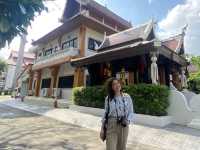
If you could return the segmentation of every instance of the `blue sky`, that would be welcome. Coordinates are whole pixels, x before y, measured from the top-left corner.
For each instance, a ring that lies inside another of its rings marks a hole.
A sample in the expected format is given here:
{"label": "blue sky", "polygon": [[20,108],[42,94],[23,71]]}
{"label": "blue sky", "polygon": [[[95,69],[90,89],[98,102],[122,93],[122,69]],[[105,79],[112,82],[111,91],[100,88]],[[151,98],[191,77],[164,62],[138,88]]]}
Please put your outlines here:
{"label": "blue sky", "polygon": [[119,15],[126,19],[130,21],[134,24],[139,24],[143,23],[147,21],[151,18],[153,18],[157,21],[158,21],[164,18],[170,10],[179,4],[185,3],[184,2],[184,0],[103,0],[96,0],[107,5],[108,8],[112,10]]}

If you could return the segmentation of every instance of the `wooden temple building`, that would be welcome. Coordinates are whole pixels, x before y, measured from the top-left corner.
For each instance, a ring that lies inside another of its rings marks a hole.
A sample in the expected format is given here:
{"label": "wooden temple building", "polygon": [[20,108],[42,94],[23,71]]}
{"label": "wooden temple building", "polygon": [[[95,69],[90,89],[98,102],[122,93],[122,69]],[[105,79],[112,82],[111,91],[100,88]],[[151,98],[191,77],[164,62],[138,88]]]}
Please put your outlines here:
{"label": "wooden temple building", "polygon": [[170,38],[163,40],[159,40],[155,35],[155,24],[153,21],[149,21],[148,23],[131,28],[121,32],[110,35],[104,37],[104,39],[102,43],[97,50],[97,53],[92,55],[80,58],[73,59],[71,62],[74,67],[80,68],[84,68],[88,70],[89,76],[88,85],[101,85],[110,77],[116,77],[122,80],[124,84],[153,83],[158,84],[169,85],[171,76],[174,85],[178,88],[181,88],[181,79],[182,71],[186,69],[187,65],[187,61],[184,57],[185,50],[184,49],[184,40],[185,30],[180,34]]}
{"label": "wooden temple building", "polygon": [[182,69],[185,69],[187,62],[184,56],[184,32],[181,34],[165,40],[160,40],[155,37],[154,22],[152,21],[137,27],[132,27],[131,23],[111,11],[93,0],[66,0],[65,8],[61,20],[61,25],[32,43],[33,45],[32,52],[34,52],[36,57],[32,66],[25,73],[26,81],[28,86],[22,86],[27,87],[28,95],[47,97],[56,97],[64,99],[68,99],[71,95],[73,87],[92,85],[102,85],[108,77],[115,76],[123,80],[124,84],[151,83],[157,83],[169,85],[169,75],[172,74],[174,83],[178,88],[180,81],[180,74]]}
{"label": "wooden temple building", "polygon": [[31,50],[35,53],[36,57],[33,65],[31,71],[29,71],[29,76],[28,91],[35,96],[52,97],[54,94],[63,99],[67,99],[70,97],[72,88],[78,86],[82,86],[86,85],[86,79],[88,75],[87,71],[81,68],[71,66],[71,59],[75,58],[79,58],[92,55],[96,53],[96,48],[103,42],[105,33],[108,35],[121,32],[122,31],[128,29],[132,26],[130,22],[117,15],[111,11],[107,8],[101,5],[93,0],[66,0],[66,4],[61,20],[61,25],[45,35],[39,39],[33,42],[33,47]]}

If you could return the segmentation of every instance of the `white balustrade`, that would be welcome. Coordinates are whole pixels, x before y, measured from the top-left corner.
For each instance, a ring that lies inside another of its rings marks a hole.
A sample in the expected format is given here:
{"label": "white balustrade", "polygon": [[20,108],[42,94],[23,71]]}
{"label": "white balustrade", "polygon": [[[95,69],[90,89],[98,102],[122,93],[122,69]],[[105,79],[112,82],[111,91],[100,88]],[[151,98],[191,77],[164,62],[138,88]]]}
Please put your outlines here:
{"label": "white balustrade", "polygon": [[79,54],[79,50],[76,48],[67,48],[63,50],[59,50],[55,52],[54,52],[51,54],[46,56],[42,56],[38,58],[34,61],[34,64],[47,60],[54,59],[54,58],[58,58],[66,56],[75,56]]}

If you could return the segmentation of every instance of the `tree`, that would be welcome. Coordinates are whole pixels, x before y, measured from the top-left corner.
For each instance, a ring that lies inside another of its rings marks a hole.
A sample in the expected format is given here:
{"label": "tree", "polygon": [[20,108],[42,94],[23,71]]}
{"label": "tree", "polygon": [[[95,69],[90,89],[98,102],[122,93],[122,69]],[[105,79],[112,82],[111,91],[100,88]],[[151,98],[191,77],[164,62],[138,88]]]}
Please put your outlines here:
{"label": "tree", "polygon": [[6,70],[7,66],[6,62],[4,60],[0,59],[0,75],[2,71],[3,72]]}
{"label": "tree", "polygon": [[194,73],[191,73],[189,78],[188,81],[189,89],[197,93],[200,93],[200,56],[192,56],[191,59],[191,63],[196,66],[198,67],[198,71]]}
{"label": "tree", "polygon": [[44,1],[42,0],[0,0],[0,48],[4,47],[5,45],[10,43],[15,36],[25,34],[27,33],[27,28],[31,23],[32,20],[34,20],[34,16],[37,14],[39,14],[43,11],[41,10],[47,10],[47,9],[44,4]]}
{"label": "tree", "polygon": [[200,71],[200,56],[193,56],[191,59],[192,64],[196,65]]}

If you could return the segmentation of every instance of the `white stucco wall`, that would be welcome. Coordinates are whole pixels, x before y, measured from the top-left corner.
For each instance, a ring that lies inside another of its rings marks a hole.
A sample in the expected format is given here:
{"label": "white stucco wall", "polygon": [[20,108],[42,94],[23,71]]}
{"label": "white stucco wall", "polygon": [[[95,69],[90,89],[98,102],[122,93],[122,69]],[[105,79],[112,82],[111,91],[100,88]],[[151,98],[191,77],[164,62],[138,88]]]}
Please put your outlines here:
{"label": "white stucco wall", "polygon": [[42,68],[41,76],[40,89],[39,95],[42,96],[42,88],[41,90],[42,82],[43,79],[51,78],[51,70],[48,68],[44,68],[43,70]]}
{"label": "white stucco wall", "polygon": [[99,41],[103,41],[104,37],[104,34],[97,32],[96,31],[89,28],[86,28],[86,32],[85,47],[85,51],[86,49],[85,54],[87,56],[91,55],[95,53],[94,51],[88,50],[88,39],[91,38],[92,38]]}
{"label": "white stucco wall", "polygon": [[[58,78],[59,80],[59,77],[68,76],[74,75],[75,68],[70,65],[70,63],[64,63],[66,64],[62,64],[59,69]],[[63,88],[61,89],[62,91],[61,98],[64,99],[70,100],[69,99],[71,98],[72,94],[72,88]]]}
{"label": "white stucco wall", "polygon": [[[93,52],[95,51],[88,50],[88,38],[92,38],[99,41],[103,41],[104,37],[104,34],[102,33],[96,32],[95,30],[88,28],[86,28],[86,32],[85,45],[85,55],[87,56],[95,53]],[[61,38],[61,43],[65,42],[66,41],[70,40],[77,37],[78,39],[78,49],[79,47],[80,40],[79,36],[80,28],[78,28],[70,32],[63,34],[63,36]],[[42,45],[38,46],[41,48],[37,51],[41,53],[42,49],[48,49],[53,47],[58,46],[58,39],[60,38],[57,38],[53,40],[48,42],[47,44]]]}
{"label": "white stucco wall", "polygon": [[43,69],[42,70],[41,75],[41,79],[51,78],[51,70],[49,68],[45,68]]}
{"label": "white stucco wall", "polygon": [[[61,45],[62,47],[62,43],[66,41],[68,41],[72,39],[77,37],[78,39],[78,45],[79,47],[79,38],[78,38],[79,34],[79,28],[76,29],[70,32],[63,34],[61,38]],[[39,45],[40,49],[39,47],[38,53],[42,51],[44,48],[45,50],[51,48],[55,48],[56,46],[59,47],[59,42],[58,44],[59,38],[58,36],[56,39],[50,41],[46,44]]]}
{"label": "white stucco wall", "polygon": [[15,70],[16,66],[12,65],[8,65],[6,77],[5,86],[6,91],[7,89],[11,89],[13,84],[13,80],[15,72]]}
{"label": "white stucco wall", "polygon": [[74,75],[74,70],[76,69],[69,64],[71,63],[63,63],[65,64],[61,64],[59,70],[58,76],[61,77],[63,76]]}
{"label": "white stucco wall", "polygon": [[[79,28],[76,29],[70,32],[63,35],[61,39],[61,43],[66,42],[64,41],[68,41],[77,37],[79,39],[78,36],[79,38]],[[79,45],[79,40],[78,41],[78,47]]]}
{"label": "white stucco wall", "polygon": [[72,97],[71,98],[72,94],[72,89],[70,88],[64,88],[63,87],[62,92],[61,98],[64,99],[66,100],[64,101],[70,101]]}

